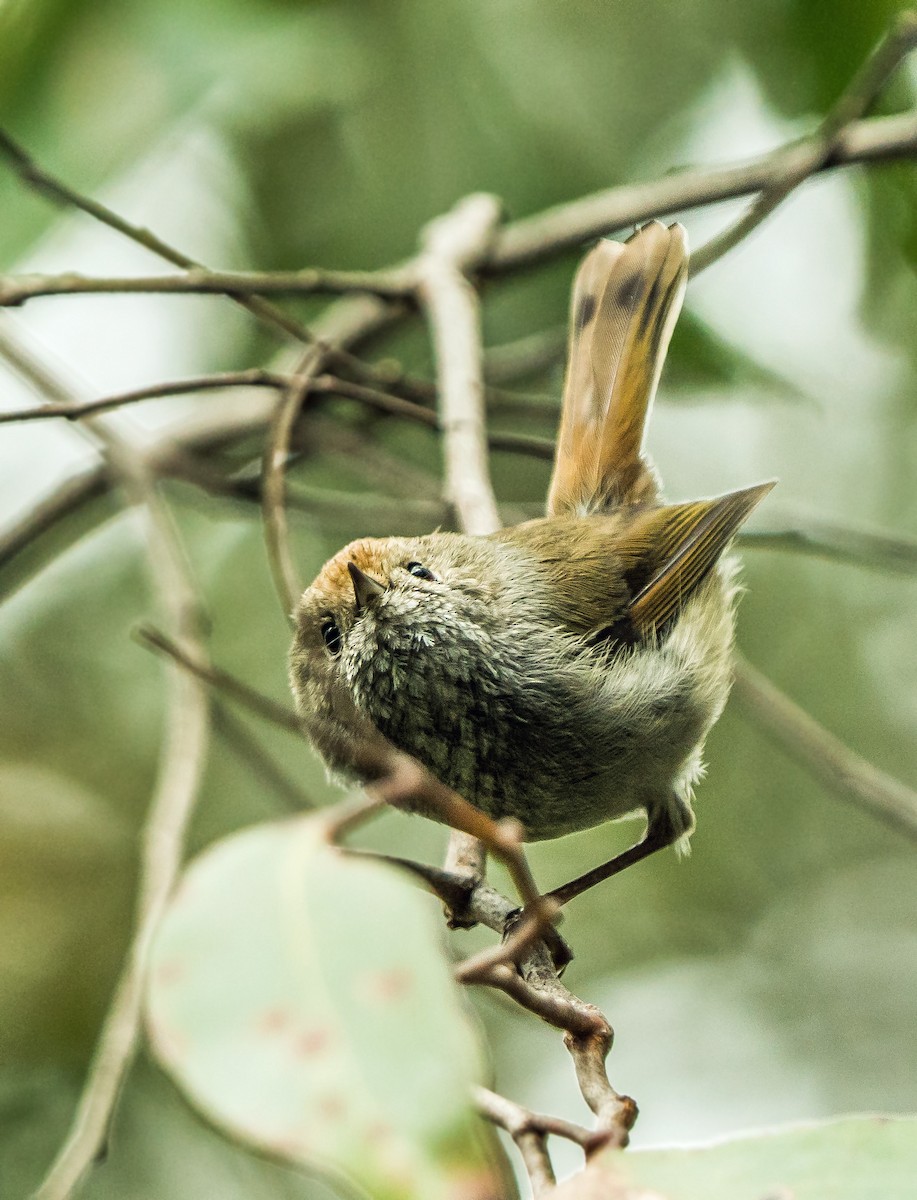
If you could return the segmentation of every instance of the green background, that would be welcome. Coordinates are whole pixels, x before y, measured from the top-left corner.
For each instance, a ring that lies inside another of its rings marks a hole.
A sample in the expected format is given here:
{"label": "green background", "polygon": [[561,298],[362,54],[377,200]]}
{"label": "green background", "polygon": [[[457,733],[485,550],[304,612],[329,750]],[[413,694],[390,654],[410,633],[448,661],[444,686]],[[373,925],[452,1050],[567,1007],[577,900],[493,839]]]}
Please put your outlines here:
{"label": "green background", "polygon": [[[496,192],[512,218],[615,184],[658,177],[678,166],[727,162],[762,152],[814,126],[886,27],[897,5],[777,0],[589,3],[464,0],[301,3],[255,0],[20,0],[0,7],[0,120],[51,169],[215,267],[378,267],[412,253],[420,226],[472,190]],[[814,783],[731,706],[711,738],[692,858],[662,855],[571,905],[563,930],[578,952],[567,982],[603,1007],[617,1030],[610,1077],[641,1104],[635,1145],[682,1143],[797,1118],[917,1108],[917,858],[912,845]],[[130,931],[137,839],[156,769],[164,693],[161,666],[129,637],[139,618],[157,615],[131,514],[94,529],[29,580],[0,576],[0,858],[0,1195],[16,1199],[38,1180],[63,1133]],[[909,163],[837,171],[810,183],[744,245],[690,287],[649,441],[673,499],[780,478],[755,527],[812,515],[913,535],[917,529],[917,240],[915,168]],[[747,656],[847,743],[891,773],[915,783],[915,580],[771,550],[746,551],[739,642]],[[222,299],[103,297],[38,301],[9,319],[89,396],[200,371],[262,364],[277,343]],[[109,1161],[87,1185],[86,1197],[329,1197],[327,1185],[242,1154],[201,1124],[162,1076],[142,1062],[126,1089]],[[213,659],[263,690],[284,700],[287,626],[270,584],[256,509],[166,487],[209,609]],[[307,579],[344,540],[380,528],[379,492],[427,501],[437,498],[433,436],[375,421],[339,404],[318,421],[316,447],[292,476],[301,484],[353,493],[357,509],[294,518],[299,567]],[[47,204],[0,170],[0,264],[4,270],[150,271],[161,266],[111,233]],[[501,1091],[535,1107],[586,1119],[558,1035],[486,996],[476,995]],[[0,516],[10,522],[92,453],[73,428],[4,426],[0,442]],[[248,768],[231,737],[217,736],[191,834],[194,850],[240,826],[287,812],[291,803]],[[484,334],[491,345],[563,323],[575,255],[486,288]],[[551,887],[624,846],[638,829],[624,824],[532,848],[538,881]],[[308,748],[253,725],[255,735],[315,803],[336,797]],[[442,830],[392,813],[363,842],[436,859],[445,840]],[[536,504],[544,497],[548,466],[500,454],[493,465],[501,499]],[[342,433],[367,435],[403,464],[399,487],[341,451]],[[425,337],[417,321],[372,351],[429,370]],[[738,211],[722,205],[682,216],[696,245]],[[145,404],[131,419],[147,427],[219,396]],[[913,103],[913,67],[905,66],[881,100],[885,112]],[[549,436],[554,408],[536,418],[499,413],[499,426]],[[520,386],[556,398],[562,380],[557,366]],[[390,532],[423,528],[429,516],[394,507]],[[3,373],[3,408],[31,398]],[[483,939],[454,934],[461,952]]]}

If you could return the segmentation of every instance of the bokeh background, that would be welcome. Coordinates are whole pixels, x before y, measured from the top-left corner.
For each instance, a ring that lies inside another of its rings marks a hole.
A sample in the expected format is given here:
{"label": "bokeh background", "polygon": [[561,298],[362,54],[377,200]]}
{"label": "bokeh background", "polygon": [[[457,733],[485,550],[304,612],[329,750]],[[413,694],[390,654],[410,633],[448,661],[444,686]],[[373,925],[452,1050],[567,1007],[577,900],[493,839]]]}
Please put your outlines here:
{"label": "bokeh background", "polygon": [[[756,155],[810,129],[844,87],[899,5],[805,0],[580,3],[567,0],[325,0],[14,0],[0,7],[0,120],[47,166],[210,265],[230,267],[379,267],[412,253],[420,226],[471,190],[495,191],[513,218],[606,186]],[[571,905],[564,930],[577,952],[568,982],[604,1008],[618,1031],[610,1077],[641,1104],[635,1145],[684,1144],[781,1121],[855,1111],[917,1109],[917,856],[913,845],[818,785],[731,707],[712,736],[691,860],[662,855]],[[163,709],[162,667],[129,636],[139,618],[157,616],[133,516],[100,506],[0,574],[0,1196],[15,1200],[37,1182],[64,1133],[130,931],[140,829],[156,768]],[[917,163],[836,170],[808,184],[747,242],[691,285],[655,416],[650,445],[674,499],[780,478],[755,527],[815,517],[917,535]],[[739,639],[745,655],[852,747],[907,783],[917,783],[915,578],[773,550],[746,550]],[[1,319],[88,397],[190,373],[264,364],[278,345],[251,318],[217,297],[45,299]],[[332,404],[320,413],[314,447],[291,476],[304,495],[333,497],[292,519],[304,577],[353,535],[427,529],[438,493],[434,436]],[[126,1088],[109,1159],[84,1190],[89,1200],[212,1196],[328,1199],[330,1186],[243,1154],[205,1126],[153,1066],[141,1060]],[[269,579],[257,508],[166,486],[209,610],[214,660],[283,700],[288,630]],[[86,218],[50,206],[0,169],[0,260],[3,270],[153,271],[161,264]],[[585,1118],[568,1060],[553,1032],[487,996],[474,996],[502,1091],[535,1108]],[[0,519],[8,526],[95,453],[70,425],[4,426],[0,440]],[[290,797],[267,784],[218,733],[192,830],[192,849],[243,825],[289,812]],[[490,346],[563,324],[576,253],[485,291],[485,336]],[[532,848],[536,877],[551,887],[629,843],[638,827],[624,824]],[[535,408],[494,414],[497,427],[550,435],[563,371],[558,362],[518,385],[543,399]],[[336,798],[308,749],[252,724],[252,733],[317,804]],[[501,500],[535,506],[545,494],[548,466],[501,454],[493,462]],[[392,813],[364,842],[436,859],[444,831]],[[195,406],[222,404],[217,394],[147,403],[123,418],[139,436]],[[429,372],[425,335],[417,323],[371,352]],[[679,215],[696,244],[729,221],[736,204]],[[878,106],[892,112],[914,104],[915,68],[903,67]],[[1,367],[3,409],[34,398]],[[377,466],[376,446],[400,466],[397,476]],[[318,301],[292,306],[306,319],[322,308]]]}

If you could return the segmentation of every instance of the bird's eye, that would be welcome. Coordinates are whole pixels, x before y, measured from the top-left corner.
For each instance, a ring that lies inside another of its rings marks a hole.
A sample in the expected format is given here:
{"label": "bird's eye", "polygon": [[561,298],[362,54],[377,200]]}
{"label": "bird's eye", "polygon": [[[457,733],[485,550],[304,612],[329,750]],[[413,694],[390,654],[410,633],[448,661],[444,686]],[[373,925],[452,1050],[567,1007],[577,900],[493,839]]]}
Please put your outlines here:
{"label": "bird's eye", "polygon": [[418,562],[409,562],[406,568],[412,575],[422,580],[431,581],[435,580],[435,575],[427,568]]}
{"label": "bird's eye", "polygon": [[342,647],[342,638],[340,630],[333,618],[329,617],[324,620],[321,626],[321,633],[326,647],[330,654],[335,657],[340,654]]}

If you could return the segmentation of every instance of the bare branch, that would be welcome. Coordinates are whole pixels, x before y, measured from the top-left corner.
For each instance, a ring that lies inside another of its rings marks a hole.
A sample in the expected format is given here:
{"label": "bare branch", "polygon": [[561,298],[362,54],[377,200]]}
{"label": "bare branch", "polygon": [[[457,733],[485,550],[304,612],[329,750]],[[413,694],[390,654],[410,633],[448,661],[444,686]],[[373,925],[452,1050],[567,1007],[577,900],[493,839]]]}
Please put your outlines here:
{"label": "bare branch", "polygon": [[534,944],[543,937],[560,911],[560,905],[550,900],[541,902],[539,911],[523,911],[521,918],[508,936],[499,944],[485,949],[461,962],[456,969],[455,974],[458,981],[466,984],[478,981],[486,982],[489,971],[495,966],[505,963],[518,963]]}
{"label": "bare branch", "polygon": [[[134,931],[120,979],[102,1027],[69,1134],[35,1195],[35,1200],[68,1200],[103,1148],[120,1091],[135,1054],[140,1031],[142,992],[151,941],[177,877],[183,852],[184,839],[205,762],[209,733],[209,713],[206,693],[197,680],[180,671],[170,671],[167,725],[156,786],[142,833],[140,875]],[[88,424],[129,497],[146,515],[146,549],[149,568],[161,602],[178,638],[204,654],[199,642],[200,610],[180,541],[143,460],[128,442],[114,435],[104,422],[92,417]],[[43,365],[21,350],[14,364],[20,369],[28,361],[31,379],[56,403],[68,399],[66,386],[52,376]]]}
{"label": "bare branch", "polygon": [[475,1104],[480,1114],[510,1134],[520,1153],[532,1187],[533,1197],[537,1198],[545,1195],[556,1183],[556,1178],[547,1149],[547,1130],[540,1126],[534,1113],[485,1088],[477,1087],[471,1089]]}
{"label": "bare branch", "polygon": [[[269,402],[255,391],[244,396],[245,403],[233,404],[229,412],[225,406],[218,411],[195,412],[182,417],[168,433],[158,435],[147,452],[147,461],[152,474],[170,474],[177,461],[187,463],[190,457],[209,454],[213,450],[263,432],[271,413]],[[41,538],[72,518],[86,505],[106,495],[112,485],[105,463],[95,468],[85,469],[54,487],[32,510],[0,533],[0,570],[5,570]],[[333,347],[353,345],[391,324],[401,310],[372,297],[363,295],[347,298],[332,305],[315,325],[325,344]],[[7,358],[8,327],[0,321],[0,347]],[[7,595],[29,578],[28,570],[11,586],[7,583]],[[13,361],[20,374],[28,380],[28,369]],[[109,515],[110,509],[99,506],[98,520]],[[278,365],[286,370],[289,365],[284,355]],[[40,392],[42,386],[32,381]]]}
{"label": "bare branch", "polygon": [[108,277],[91,277],[72,272],[56,275],[37,274],[17,276],[0,276],[0,307],[17,307],[35,298],[68,295],[113,294],[214,294],[238,298],[270,294],[291,295],[367,293],[383,297],[399,299],[409,294],[410,278],[396,268],[378,272],[347,272],[310,268],[298,271],[259,272],[239,271],[213,271],[200,267],[190,267],[185,273],[174,275]]}
{"label": "bare branch", "polygon": [[[327,375],[316,378],[311,389],[316,393],[336,395],[355,400],[378,411],[408,419],[435,430],[446,431],[441,418],[431,409],[396,395]],[[486,432],[486,441],[490,448],[524,454],[551,462],[554,454],[554,444],[552,440],[526,435]]]}
{"label": "bare branch", "polygon": [[292,628],[295,605],[303,589],[302,582],[294,563],[290,545],[286,506],[286,466],[289,458],[292,432],[309,391],[313,377],[322,368],[323,350],[314,345],[303,357],[292,380],[277,405],[265,450],[262,477],[262,511],[265,542],[275,589],[286,617]]}
{"label": "bare branch", "polygon": [[452,212],[430,224],[423,236],[424,249],[416,265],[418,297],[428,316],[436,351],[437,375],[444,444],[446,497],[456,506],[464,532],[474,535],[488,534],[501,527],[489,475],[485,429],[482,354],[478,297],[463,273],[466,267],[482,257],[491,240],[500,209],[495,197],[479,195],[466,198]]}
{"label": "bare branch", "polygon": [[608,1079],[605,1063],[612,1041],[610,1029],[584,1035],[568,1032],[565,1036],[565,1043],[572,1056],[581,1092],[596,1117],[597,1128],[607,1135],[609,1144],[621,1147],[628,1145],[629,1132],[636,1120],[638,1113],[637,1106],[631,1098],[617,1093]]}
{"label": "bare branch", "polygon": [[879,769],[848,748],[744,659],[738,658],[733,695],[760,728],[833,792],[859,806],[911,838],[917,837],[917,792]]}
{"label": "bare branch", "polygon": [[212,705],[212,719],[215,732],[222,737],[226,747],[246,764],[254,777],[281,798],[286,808],[295,813],[317,807],[298,782],[288,777],[250,732],[246,724],[231,711],[227,705],[220,701],[214,701]]}
{"label": "bare branch", "polygon": [[[0,129],[0,154],[26,185],[53,202],[77,209],[176,266],[186,270],[200,269],[202,265],[164,241],[149,230],[129,222],[99,202],[76,191],[37,164],[27,152],[4,131]],[[266,323],[292,336],[298,341],[311,342],[311,334],[302,324],[275,306],[259,297],[233,297],[241,306]]]}
{"label": "bare branch", "polygon": [[771,549],[808,555],[870,568],[906,574],[917,574],[917,540],[880,531],[842,524],[807,515],[782,529],[741,531],[737,540],[747,549]]}
{"label": "bare branch", "polygon": [[554,1135],[568,1140],[581,1147],[588,1156],[608,1144],[608,1136],[602,1133],[548,1114],[536,1113],[486,1088],[473,1087],[473,1097],[480,1113],[514,1136],[517,1130],[536,1130],[548,1135]]}
{"label": "bare branch", "polygon": [[792,159],[781,153],[782,164],[779,172],[738,221],[692,253],[690,268],[692,276],[706,269],[745,238],[773,212],[793,190],[834,158],[847,128],[863,116],[900,63],[917,45],[917,16],[912,11],[899,14],[890,30],[810,138],[800,144],[797,153]]}
{"label": "bare branch", "polygon": [[512,342],[488,347],[484,353],[484,375],[489,384],[505,384],[524,376],[536,374],[554,366],[563,360],[567,345],[567,329],[563,326],[556,326],[549,329],[526,335]]}
{"label": "bare branch", "polygon": [[271,699],[224,670],[212,664],[205,658],[149,624],[143,624],[135,630],[136,637],[142,644],[167,656],[183,669],[217,692],[231,699],[259,718],[286,732],[294,734],[298,738],[302,738],[302,725],[296,713],[291,709]]}
{"label": "bare branch", "polygon": [[78,420],[146,400],[235,387],[255,387],[281,390],[289,385],[289,376],[257,368],[247,370],[216,373],[179,380],[169,381],[89,401],[70,401],[0,413],[0,424],[52,419]]}
{"label": "bare branch", "polygon": [[[483,268],[488,272],[502,273],[544,261],[595,238],[657,217],[759,192],[788,170],[799,152],[799,142],[792,142],[778,151],[737,166],[692,169],[674,172],[658,180],[615,187],[562,204],[506,226],[498,232]],[[917,155],[917,114],[909,113],[891,117],[874,118],[850,125],[839,137],[832,158],[823,164],[822,169],[860,162],[869,163]]]}
{"label": "bare branch", "polygon": [[496,965],[476,979],[469,981],[472,985],[482,984],[502,992],[522,1007],[536,1015],[546,1023],[560,1030],[587,1036],[599,1031],[611,1030],[608,1023],[599,1011],[570,992],[558,979],[549,955],[545,952],[531,954],[518,968],[506,965]]}

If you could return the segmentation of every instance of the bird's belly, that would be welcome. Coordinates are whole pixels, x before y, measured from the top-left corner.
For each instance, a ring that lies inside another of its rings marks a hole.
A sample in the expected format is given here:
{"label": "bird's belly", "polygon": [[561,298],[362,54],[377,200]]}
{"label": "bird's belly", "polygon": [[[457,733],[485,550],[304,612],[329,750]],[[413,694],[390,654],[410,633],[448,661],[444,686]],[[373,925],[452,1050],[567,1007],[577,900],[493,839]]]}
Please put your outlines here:
{"label": "bird's belly", "polygon": [[687,775],[693,775],[704,724],[702,715],[682,705],[674,711],[658,714],[650,727],[624,723],[619,714],[610,715],[604,730],[596,730],[591,755],[584,756],[578,738],[565,745],[556,740],[549,756],[541,756],[541,769],[508,769],[497,780],[475,780],[465,793],[471,801],[495,818],[514,817],[522,823],[527,841],[548,839],[578,831],[667,803],[673,792],[681,792]]}
{"label": "bird's belly", "polygon": [[548,720],[543,712],[526,711],[521,704],[497,723],[482,723],[478,715],[472,720],[455,707],[450,727],[442,726],[438,736],[400,737],[397,728],[387,731],[402,748],[422,760],[440,779],[495,819],[513,817],[522,823],[527,841],[558,837],[668,802],[673,791],[680,792],[689,767],[691,775],[710,716],[690,688],[682,687],[638,705],[631,696],[623,707],[614,696],[597,695],[585,704],[572,704]]}
{"label": "bird's belly", "polygon": [[514,817],[522,823],[528,841],[550,838],[669,803],[674,793],[686,802],[704,739],[728,692],[730,623],[726,618],[708,636],[683,620],[664,646],[648,647],[609,661],[572,643],[568,654],[549,631],[540,629],[526,636],[517,629],[497,651],[503,656],[465,668],[466,657],[435,654],[406,663],[399,685],[393,676],[385,693],[377,685],[364,691],[367,712],[387,739],[422,761],[440,779],[493,818]]}

